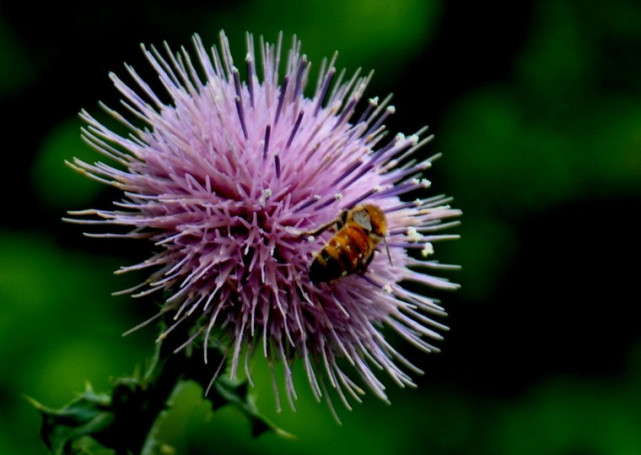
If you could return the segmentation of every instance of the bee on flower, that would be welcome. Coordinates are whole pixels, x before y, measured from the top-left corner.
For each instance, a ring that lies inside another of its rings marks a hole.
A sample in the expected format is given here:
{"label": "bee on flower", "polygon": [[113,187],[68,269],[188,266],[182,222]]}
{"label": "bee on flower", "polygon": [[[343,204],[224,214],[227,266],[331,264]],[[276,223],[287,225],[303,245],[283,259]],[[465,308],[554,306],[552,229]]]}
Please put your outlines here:
{"label": "bee on flower", "polygon": [[312,390],[318,400],[332,389],[348,409],[368,389],[383,400],[388,400],[380,375],[384,373],[400,386],[413,385],[409,372],[420,373],[384,336],[388,329],[423,351],[433,352],[445,326],[433,318],[446,315],[439,302],[405,287],[406,282],[453,290],[457,285],[431,274],[433,270],[454,268],[431,259],[434,242],[457,237],[439,232],[455,224],[460,211],[449,206],[450,198],[440,195],[405,201],[402,195],[429,187],[422,174],[438,156],[419,161],[412,156],[432,138],[422,129],[408,136],[398,134],[388,140],[384,122],[394,111],[389,98],[362,100],[371,75],[346,77],[335,69],[336,57],[322,63],[311,97],[305,95],[312,68],[295,37],[285,57],[280,37],[276,45],[260,40],[257,54],[253,37],[247,35],[246,80],[242,80],[223,32],[219,48],[207,49],[198,36],[194,37],[194,51],[142,48],[166,93],[159,95],[128,65],[128,83],[112,73],[112,81],[122,96],[125,114],[104,108],[130,131],[126,135],[117,134],[84,110],[80,115],[85,123],[82,138],[112,162],[88,163],[75,158],[70,164],[75,170],[124,192],[113,208],[71,212],[73,222],[130,228],[123,237],[147,238],[158,252],[138,264],[121,268],[121,272],[149,270],[147,280],[129,291],[136,297],[157,293],[163,304],[159,314],[173,314],[174,326],[191,324],[193,336],[185,345],[201,336],[207,344],[214,335],[225,347],[232,378],[242,370],[251,376],[248,359],[254,352],[265,357],[272,369],[283,368],[287,400],[294,401],[292,362],[302,361]]}
{"label": "bee on flower", "polygon": [[385,237],[387,233],[387,224],[383,211],[375,205],[358,206],[351,210],[345,210],[338,219],[320,227],[314,233],[319,234],[332,225],[339,225],[339,231],[335,234],[315,257],[310,267],[309,276],[312,282],[325,282],[340,278],[355,272],[365,272],[367,267],[373,258],[376,246],[381,240],[385,243],[388,257],[390,257]]}

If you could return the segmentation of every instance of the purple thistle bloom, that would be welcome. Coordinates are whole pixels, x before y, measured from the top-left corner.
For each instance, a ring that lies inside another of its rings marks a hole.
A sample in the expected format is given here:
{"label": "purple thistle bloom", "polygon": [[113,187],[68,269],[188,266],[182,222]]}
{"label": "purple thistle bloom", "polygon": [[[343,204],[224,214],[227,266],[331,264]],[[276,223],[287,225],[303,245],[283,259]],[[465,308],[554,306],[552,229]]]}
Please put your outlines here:
{"label": "purple thistle bloom", "polygon": [[[249,378],[248,357],[259,349],[273,370],[279,363],[284,370],[286,396],[293,405],[292,361],[301,358],[315,397],[327,396],[328,384],[349,409],[349,396],[359,402],[364,391],[342,367],[356,371],[362,383],[386,401],[385,387],[374,371],[383,369],[399,386],[414,385],[406,371],[421,372],[387,341],[381,330],[384,325],[424,352],[439,351],[427,339],[439,340],[446,327],[431,318],[446,315],[437,301],[402,286],[410,282],[452,290],[458,286],[424,271],[455,268],[428,259],[434,241],[458,237],[437,232],[458,223],[442,221],[460,214],[443,195],[403,202],[398,196],[430,186],[421,176],[437,156],[419,162],[409,158],[432,137],[419,138],[425,129],[409,136],[399,134],[386,142],[385,119],[395,111],[388,100],[369,99],[362,115],[355,116],[356,107],[371,76],[361,77],[358,71],[347,81],[334,68],[335,58],[322,64],[312,98],[303,95],[311,71],[306,56],[300,54],[300,42],[294,39],[286,61],[285,77],[280,81],[281,39],[275,46],[260,41],[262,80],[257,69],[253,38],[248,34],[246,64],[248,81],[242,82],[231,56],[226,36],[221,32],[221,48],[208,51],[197,35],[194,39],[196,65],[185,48],[177,54],[142,48],[171,100],[165,103],[129,65],[126,69],[136,85],[134,89],[112,74],[113,83],[124,97],[123,105],[140,127],[110,108],[102,107],[129,130],[129,135],[118,135],[83,110],[83,139],[116,164],[88,163],[76,159],[69,165],[87,176],[123,191],[125,197],[110,210],[71,211],[75,222],[130,227],[126,233],[96,235],[150,239],[159,252],[139,264],[119,269],[119,273],[150,268],[148,280],[129,291],[136,297],[169,290],[160,313],[173,312],[175,324],[193,323],[194,335],[184,345],[203,335],[206,342],[216,336],[226,348],[232,378],[243,368]],[[336,228],[309,235],[359,204],[372,204],[382,209],[387,221],[386,250],[381,241],[372,260],[363,270],[324,283],[311,282],[308,271],[313,258],[336,233]],[[416,249],[419,254],[408,255],[408,249]]]}

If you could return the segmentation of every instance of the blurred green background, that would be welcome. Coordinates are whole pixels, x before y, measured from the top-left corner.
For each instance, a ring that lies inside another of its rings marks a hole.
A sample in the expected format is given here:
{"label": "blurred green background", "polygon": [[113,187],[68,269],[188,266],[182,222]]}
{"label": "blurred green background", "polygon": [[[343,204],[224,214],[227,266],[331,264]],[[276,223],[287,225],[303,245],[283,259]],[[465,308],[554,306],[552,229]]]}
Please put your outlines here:
{"label": "blurred green background", "polygon": [[339,50],[338,66],[376,71],[367,96],[393,94],[397,113],[388,123],[390,130],[411,133],[427,123],[437,138],[423,153],[444,153],[430,174],[434,191],[451,194],[464,213],[460,241],[435,245],[440,261],[463,264],[462,270],[449,276],[464,285],[459,293],[435,293],[447,306],[450,328],[439,355],[426,356],[408,348],[403,350],[426,371],[415,390],[399,390],[390,383],[391,407],[369,396],[351,412],[340,410],[343,426],[336,425],[325,405],[314,402],[299,374],[297,411],[274,412],[270,384],[257,366],[257,396],[261,410],[299,439],[290,442],[270,434],[251,440],[248,425],[233,408],[212,414],[195,386],[186,386],[161,424],[160,438],[181,454],[237,453],[382,454],[400,453],[455,454],[641,454],[641,333],[637,316],[640,245],[641,171],[641,3],[632,0],[592,3],[579,1],[499,2],[401,0],[230,1],[221,3],[198,1],[84,2],[63,0],[34,6],[27,2],[0,1],[0,99],[3,143],[2,210],[0,246],[0,454],[45,454],[38,436],[39,416],[23,397],[27,394],[50,406],[63,406],[90,381],[98,392],[108,390],[111,377],[129,374],[151,356],[154,334],[151,328],[122,339],[121,334],[154,311],[152,307],[110,293],[136,283],[142,276],[113,277],[112,270],[145,257],[150,247],[142,242],[86,239],[80,227],[60,222],[66,210],[108,206],[118,195],[74,174],[61,163],[70,157],[99,158],[79,140],[79,109],[96,112],[98,99],[116,107],[118,98],[107,76],[109,70],[123,74],[124,60],[149,77],[138,43],[188,45],[194,31],[213,44],[221,27],[227,31],[236,59],[244,58],[244,31],[273,40],[282,29],[287,41],[294,32],[317,69],[321,58]]}

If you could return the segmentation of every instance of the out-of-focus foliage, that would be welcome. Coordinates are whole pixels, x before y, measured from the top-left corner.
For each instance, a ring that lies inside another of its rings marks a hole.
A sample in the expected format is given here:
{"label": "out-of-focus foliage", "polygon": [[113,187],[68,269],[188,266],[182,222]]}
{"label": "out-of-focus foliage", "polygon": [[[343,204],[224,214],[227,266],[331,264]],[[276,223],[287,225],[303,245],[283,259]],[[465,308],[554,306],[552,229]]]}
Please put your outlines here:
{"label": "out-of-focus foliage", "polygon": [[37,232],[16,233],[4,230],[0,232],[0,301],[2,316],[0,320],[0,356],[3,366],[3,373],[0,377],[0,392],[2,396],[2,433],[13,438],[0,437],[7,444],[0,447],[1,453],[42,453],[35,441],[38,433],[39,417],[25,408],[27,401],[22,394],[37,396],[39,400],[61,405],[83,389],[87,380],[102,388],[108,387],[112,375],[119,375],[145,362],[145,354],[132,337],[133,344],[125,342],[120,336],[135,320],[118,310],[121,306],[109,296],[118,287],[110,272],[118,265],[112,258],[92,255],[78,251],[65,251],[54,243],[51,238]]}
{"label": "out-of-focus foliage", "polygon": [[9,25],[4,18],[0,14],[0,56],[2,63],[0,66],[0,96],[5,97],[11,96],[14,92],[19,91],[29,84],[35,78],[34,69],[29,61],[23,57],[24,50],[19,41],[11,32]]}
{"label": "out-of-focus foliage", "polygon": [[226,453],[332,453],[529,454],[641,454],[641,338],[632,313],[637,303],[636,272],[627,264],[641,255],[634,213],[641,201],[641,4],[631,0],[618,0],[596,5],[574,0],[489,4],[473,2],[265,1],[222,2],[126,2],[119,0],[98,7],[84,2],[56,2],[36,14],[21,2],[0,3],[0,104],[2,108],[4,174],[0,182],[3,205],[0,256],[0,453],[43,454],[46,448],[38,438],[39,417],[22,394],[61,407],[90,381],[98,393],[108,389],[110,379],[143,367],[153,351],[153,327],[122,339],[119,335],[153,312],[153,303],[109,296],[111,292],[131,286],[139,277],[113,277],[110,271],[146,257],[125,241],[82,239],[80,228],[60,222],[64,210],[109,204],[111,196],[65,167],[62,160],[93,153],[80,142],[77,122],[71,120],[82,107],[94,111],[100,98],[114,108],[119,103],[106,75],[109,70],[124,74],[122,60],[145,72],[137,43],[186,44],[194,31],[213,44],[221,27],[228,32],[237,61],[242,61],[245,30],[272,40],[283,29],[285,41],[296,32],[317,71],[321,58],[339,50],[338,67],[376,71],[368,97],[396,92],[397,115],[390,123],[407,134],[429,121],[437,137],[424,153],[444,153],[429,176],[437,190],[452,194],[464,213],[460,242],[435,245],[439,260],[463,264],[463,270],[450,278],[464,284],[460,293],[440,296],[451,315],[442,354],[426,356],[401,349],[427,371],[417,390],[398,390],[390,383],[391,407],[370,398],[350,412],[339,410],[342,426],[335,425],[330,412],[308,394],[304,374],[297,374],[299,398],[296,411],[276,412],[269,373],[259,358],[255,363],[256,402],[262,413],[299,439],[290,442],[270,434],[254,440],[242,413],[230,408],[213,413],[193,382],[176,394],[172,409],[160,421],[158,438],[182,454],[207,454],[224,447]]}
{"label": "out-of-focus foliage", "polygon": [[[229,32],[232,48],[237,56],[245,56],[243,33],[250,31],[256,36],[262,35],[271,40],[281,31],[286,41],[295,33],[301,40],[305,52],[318,71],[322,59],[331,57],[334,51],[339,52],[339,66],[345,66],[350,72],[361,66],[366,72],[374,69],[378,77],[390,77],[411,59],[421,52],[434,31],[441,6],[439,1],[406,0],[395,2],[380,0],[356,0],[344,1],[338,0],[312,1],[280,0],[276,3],[259,0],[251,0],[229,9],[219,21],[229,24],[223,27]],[[214,40],[220,28],[217,20],[210,36]],[[245,11],[252,11],[244,20],[239,20]]]}
{"label": "out-of-focus foliage", "polygon": [[72,207],[78,207],[89,204],[96,195],[103,189],[101,184],[69,169],[60,167],[60,163],[71,161],[71,157],[75,157],[85,160],[95,161],[102,158],[94,151],[79,139],[80,119],[68,121],[56,126],[44,139],[42,146],[34,160],[30,177],[33,188],[37,191],[39,198],[48,205],[63,210]]}
{"label": "out-of-focus foliage", "polygon": [[509,256],[518,254],[516,226],[507,224],[516,217],[522,218],[578,200],[612,198],[626,194],[637,198],[641,196],[641,77],[633,78],[631,74],[641,75],[638,57],[641,53],[641,28],[630,25],[641,22],[641,8],[632,2],[621,1],[595,8],[583,2],[537,2],[533,10],[526,43],[516,56],[507,81],[498,81],[476,90],[449,106],[441,136],[442,149],[446,157],[445,170],[447,183],[464,191],[456,196],[465,210],[464,234],[471,241],[455,245],[460,251],[462,264],[475,264],[463,269],[464,294],[476,298],[500,285],[486,280],[501,279],[500,269],[519,259]]}

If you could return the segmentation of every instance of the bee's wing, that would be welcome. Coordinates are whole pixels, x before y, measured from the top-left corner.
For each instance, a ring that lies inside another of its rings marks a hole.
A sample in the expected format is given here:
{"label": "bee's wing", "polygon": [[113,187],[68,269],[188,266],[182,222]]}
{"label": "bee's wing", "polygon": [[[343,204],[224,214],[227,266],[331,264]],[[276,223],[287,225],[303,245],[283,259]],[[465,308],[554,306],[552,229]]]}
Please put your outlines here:
{"label": "bee's wing", "polygon": [[372,231],[372,227],[371,218],[369,214],[366,210],[358,210],[354,211],[352,216],[354,221],[359,225],[369,231]]}

